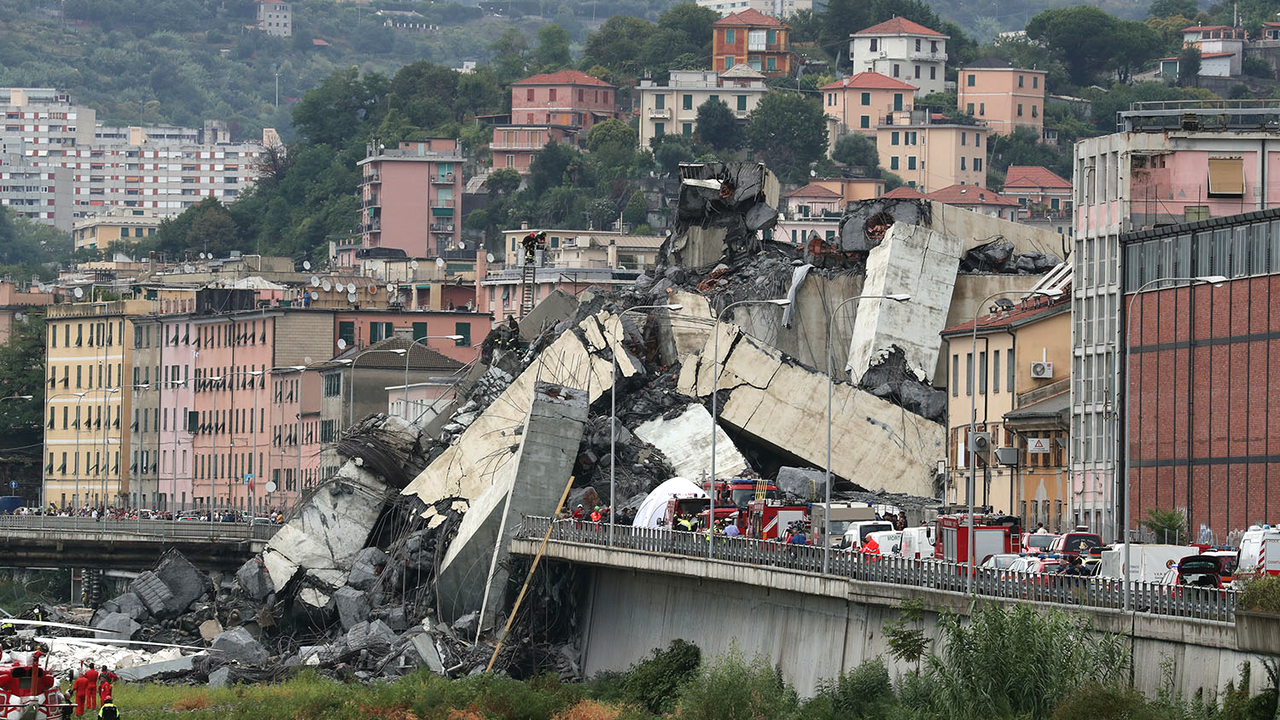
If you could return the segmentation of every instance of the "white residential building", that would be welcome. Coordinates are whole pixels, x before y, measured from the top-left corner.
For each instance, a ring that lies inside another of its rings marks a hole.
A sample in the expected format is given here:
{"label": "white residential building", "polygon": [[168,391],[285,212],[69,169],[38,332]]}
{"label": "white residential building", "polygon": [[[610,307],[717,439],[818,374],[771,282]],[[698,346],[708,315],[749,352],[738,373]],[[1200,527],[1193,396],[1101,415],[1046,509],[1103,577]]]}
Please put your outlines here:
{"label": "white residential building", "polygon": [[281,0],[255,0],[257,4],[257,25],[258,29],[270,35],[281,37],[290,37],[292,33],[292,18],[291,5]]}
{"label": "white residential building", "polygon": [[648,80],[641,80],[637,89],[640,95],[639,144],[642,149],[650,148],[653,138],[669,133],[691,135],[697,130],[696,123],[698,108],[708,100],[717,99],[726,104],[738,120],[744,121],[749,113],[769,90],[765,83],[765,75],[744,64],[739,64],[718,74],[715,70],[672,70],[667,85],[657,85]]}
{"label": "white residential building", "polygon": [[943,91],[945,82],[946,46],[948,36],[901,17],[896,17],[851,35],[849,49],[853,73],[875,72],[917,87],[917,97]]}
{"label": "white residential building", "polygon": [[782,19],[792,15],[801,10],[813,10],[813,0],[695,0],[698,6],[712,9],[723,17],[735,13],[750,9],[754,9],[761,13]]}

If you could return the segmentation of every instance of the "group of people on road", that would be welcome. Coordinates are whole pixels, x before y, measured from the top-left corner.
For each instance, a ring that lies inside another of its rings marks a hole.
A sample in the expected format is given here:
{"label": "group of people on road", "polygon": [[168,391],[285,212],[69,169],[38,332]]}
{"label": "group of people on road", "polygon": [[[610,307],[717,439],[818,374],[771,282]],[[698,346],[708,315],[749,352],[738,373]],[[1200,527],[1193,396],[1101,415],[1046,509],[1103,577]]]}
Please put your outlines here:
{"label": "group of people on road", "polygon": [[[578,504],[570,515],[574,521],[607,524],[614,521],[612,507],[596,505],[590,511],[582,504]],[[634,521],[635,513],[624,509],[618,512],[616,520],[618,524],[630,525]]]}
{"label": "group of people on road", "polygon": [[73,715],[78,718],[88,715],[92,718],[95,714],[101,720],[119,720],[120,712],[113,699],[113,686],[118,680],[118,676],[105,666],[100,670],[96,668],[94,663],[88,663],[87,668],[79,673],[72,671],[69,676],[70,688],[69,692],[57,686],[52,690],[49,697],[49,704],[61,707],[62,720],[69,720]]}

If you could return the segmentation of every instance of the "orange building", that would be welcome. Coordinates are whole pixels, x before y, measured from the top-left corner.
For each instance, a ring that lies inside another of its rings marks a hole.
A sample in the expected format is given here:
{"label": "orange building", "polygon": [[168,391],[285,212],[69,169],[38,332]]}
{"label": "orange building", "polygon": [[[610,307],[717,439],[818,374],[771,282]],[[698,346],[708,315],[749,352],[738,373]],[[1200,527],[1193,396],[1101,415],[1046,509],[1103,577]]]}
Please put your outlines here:
{"label": "orange building", "polygon": [[793,68],[793,56],[789,48],[789,26],[754,9],[749,9],[722,18],[713,24],[713,70],[722,71],[731,69],[734,65],[742,63],[766,75],[779,76],[790,74]]}
{"label": "orange building", "polygon": [[984,58],[960,69],[958,83],[958,109],[986,123],[991,132],[1006,135],[1011,134],[1016,128],[1025,127],[1034,131],[1038,137],[1043,138],[1043,115],[1047,75],[1045,71],[1016,68],[1000,58]]}
{"label": "orange building", "polygon": [[885,116],[892,112],[910,111],[916,87],[905,82],[873,72],[863,72],[850,77],[822,86],[824,109],[827,115],[835,121],[835,132],[831,133],[832,141],[839,135],[857,132],[872,137],[876,135],[876,127]]}

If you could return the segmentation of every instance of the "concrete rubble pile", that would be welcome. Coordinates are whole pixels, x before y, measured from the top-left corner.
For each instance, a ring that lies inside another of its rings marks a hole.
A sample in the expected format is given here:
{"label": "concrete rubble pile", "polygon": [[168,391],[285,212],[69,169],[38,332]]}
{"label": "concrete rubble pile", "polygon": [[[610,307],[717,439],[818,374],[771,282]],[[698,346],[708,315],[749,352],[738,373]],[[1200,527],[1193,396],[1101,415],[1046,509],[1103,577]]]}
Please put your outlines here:
{"label": "concrete rubble pile", "polygon": [[[265,679],[298,667],[359,679],[396,676],[419,666],[450,677],[484,669],[525,575],[527,561],[506,550],[527,517],[611,504],[618,515],[637,508],[651,489],[672,478],[709,479],[712,436],[716,445],[715,476],[774,479],[788,495],[808,500],[825,496],[827,422],[828,361],[835,370],[831,464],[834,496],[922,512],[940,495],[935,460],[945,455],[945,393],[933,387],[942,330],[954,309],[957,275],[986,252],[991,238],[1008,239],[1017,258],[1048,251],[1048,240],[993,219],[923,201],[867,201],[850,205],[835,239],[814,238],[803,248],[766,239],[778,216],[779,183],[762,164],[710,163],[684,166],[675,229],[661,249],[659,264],[630,287],[550,295],[521,320],[501,323],[486,339],[479,358],[435,415],[420,426],[377,414],[357,424],[336,445],[343,462],[336,475],[311,492],[261,554],[225,578],[195,579],[175,560],[136,580],[132,595],[111,601],[94,624],[101,632],[210,642],[217,651],[193,663],[189,676],[214,684]],[[550,670],[570,678],[578,672],[575,573],[541,569],[496,666],[517,676]],[[872,299],[833,310],[850,297],[910,293],[908,305]],[[720,317],[732,302],[785,298],[791,305],[742,305]]]}

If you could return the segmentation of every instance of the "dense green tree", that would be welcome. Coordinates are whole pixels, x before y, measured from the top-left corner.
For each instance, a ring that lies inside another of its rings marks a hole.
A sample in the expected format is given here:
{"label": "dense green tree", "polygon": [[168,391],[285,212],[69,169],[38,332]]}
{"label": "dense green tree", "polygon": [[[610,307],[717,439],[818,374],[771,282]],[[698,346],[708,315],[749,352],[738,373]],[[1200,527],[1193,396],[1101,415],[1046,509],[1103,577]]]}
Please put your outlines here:
{"label": "dense green tree", "polygon": [[613,149],[624,148],[629,149],[635,147],[637,135],[636,131],[627,124],[615,119],[607,119],[594,125],[588,133],[586,139],[586,148],[594,153],[607,151]]}
{"label": "dense green tree", "polygon": [[693,2],[683,2],[672,6],[662,13],[658,20],[657,27],[683,32],[693,49],[689,50],[699,55],[705,60],[709,60],[713,35],[713,25],[719,18],[719,14],[709,8],[702,7]]}
{"label": "dense green tree", "polygon": [[1194,17],[1198,12],[1198,3],[1194,0],[1154,0],[1150,6],[1148,13],[1148,17],[1162,17],[1181,16],[1189,18]]}
{"label": "dense green tree", "polygon": [[1178,76],[1177,81],[1180,86],[1187,87],[1193,87],[1198,85],[1199,75],[1201,68],[1201,52],[1196,46],[1186,46],[1178,55]]}
{"label": "dense green tree", "polygon": [[1119,20],[1097,8],[1088,5],[1045,10],[1032,18],[1026,27],[1027,38],[1042,43],[1061,56],[1073,83],[1080,85],[1089,85],[1095,82],[1101,72],[1115,72],[1124,80],[1136,67],[1160,54],[1162,40],[1156,31],[1142,23]]}
{"label": "dense green tree", "polygon": [[693,162],[698,156],[698,147],[694,142],[692,138],[676,134],[667,134],[653,139],[651,143],[655,161],[661,171],[671,177],[678,177],[678,170],[681,163]]}
{"label": "dense green tree", "polygon": [[1269,63],[1259,57],[1253,56],[1246,56],[1242,62],[1242,71],[1244,75],[1252,77],[1265,79],[1274,80],[1276,76],[1275,72]]}
{"label": "dense green tree", "polygon": [[819,43],[833,54],[842,49],[847,56],[848,39],[851,34],[866,28],[871,24],[868,4],[863,0],[828,0],[826,10],[822,13]]}
{"label": "dense green tree", "polygon": [[294,125],[300,135],[315,144],[341,144],[357,134],[364,121],[379,110],[387,90],[387,79],[379,74],[371,74],[361,77],[358,67],[336,72],[317,88],[307,93],[294,109],[293,118]]}
{"label": "dense green tree", "polygon": [[764,97],[748,117],[745,137],[747,145],[755,152],[757,158],[768,165],[779,177],[788,182],[799,182],[806,177],[813,163],[825,154],[827,143],[827,132],[825,116],[817,99],[806,98],[796,93],[774,92]]}
{"label": "dense green tree", "polygon": [[502,82],[509,82],[519,79],[525,75],[526,65],[529,50],[527,40],[524,34],[515,28],[510,28],[503,33],[488,46],[494,56],[493,61],[497,76]]}
{"label": "dense green tree", "polygon": [[793,44],[817,42],[822,29],[822,16],[810,9],[802,9],[787,17],[784,22],[791,27],[790,39]]}
{"label": "dense green tree", "polygon": [[510,195],[518,189],[522,181],[520,173],[513,169],[503,168],[491,172],[485,183],[491,196],[505,196]]}
{"label": "dense green tree", "polygon": [[696,140],[717,150],[732,152],[739,150],[743,143],[742,127],[737,119],[726,103],[718,99],[709,99],[698,107],[696,118]]}
{"label": "dense green tree", "polygon": [[607,20],[599,30],[588,37],[585,48],[585,55],[592,64],[599,64],[610,71],[633,77],[637,77],[642,69],[640,58],[646,42],[656,29],[654,25],[639,18],[616,15]]}
{"label": "dense green tree", "polygon": [[623,221],[633,229],[645,223],[648,215],[648,208],[644,194],[641,190],[636,190],[631,194],[623,213]]}
{"label": "dense green tree", "polygon": [[228,209],[212,195],[185,210],[176,217],[163,220],[152,240],[157,250],[179,257],[188,252],[205,252],[221,255],[233,249],[240,249],[237,225]]}
{"label": "dense green tree", "polygon": [[1065,178],[1070,178],[1072,171],[1071,144],[1061,145],[1056,147],[1043,143],[1039,134],[1030,128],[1020,127],[1009,135],[991,134],[988,143],[988,169],[1003,174],[1009,165],[1022,165],[1043,166]]}
{"label": "dense green tree", "polygon": [[0,271],[6,274],[26,276],[39,272],[42,264],[62,261],[71,253],[73,243],[69,234],[39,223],[16,217],[9,207],[0,206]]}
{"label": "dense green tree", "polygon": [[875,141],[859,133],[850,133],[839,138],[836,143],[831,156],[835,161],[852,166],[867,167],[873,176],[879,176],[879,156]]}
{"label": "dense green tree", "polygon": [[1091,117],[1099,132],[1108,133],[1115,131],[1118,112],[1129,109],[1133,102],[1173,100],[1217,99],[1216,95],[1204,89],[1171,87],[1160,82],[1140,82],[1129,85],[1117,84],[1107,91],[1086,90],[1083,95],[1092,102]]}
{"label": "dense green tree", "polygon": [[580,152],[571,146],[552,141],[541,150],[535,153],[531,162],[528,180],[528,188],[535,200],[539,199],[550,190],[563,185],[570,166],[580,159]]}
{"label": "dense green tree", "polygon": [[4,412],[0,414],[0,434],[7,438],[12,438],[21,431],[29,431],[42,426],[45,382],[45,357],[46,327],[42,316],[37,313],[27,313],[13,324],[8,342],[0,347],[0,397],[12,398],[31,395],[31,400],[19,399],[4,403]]}
{"label": "dense green tree", "polygon": [[570,35],[566,30],[557,24],[551,23],[540,28],[537,33],[537,45],[531,56],[531,62],[539,72],[547,72],[557,70],[569,66],[571,62],[570,49]]}

